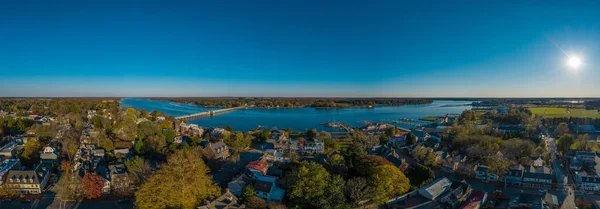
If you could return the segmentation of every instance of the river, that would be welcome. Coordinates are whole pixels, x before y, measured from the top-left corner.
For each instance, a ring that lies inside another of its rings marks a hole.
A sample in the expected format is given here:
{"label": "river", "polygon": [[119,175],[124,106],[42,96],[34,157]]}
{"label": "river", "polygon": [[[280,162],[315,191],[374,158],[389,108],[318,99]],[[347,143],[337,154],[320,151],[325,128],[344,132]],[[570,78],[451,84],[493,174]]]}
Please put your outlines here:
{"label": "river", "polygon": [[[188,121],[190,123],[206,127],[222,127],[229,125],[235,130],[245,131],[256,128],[260,126],[270,129],[276,127],[280,129],[291,128],[295,131],[303,131],[309,128],[315,128],[319,130],[329,130],[320,124],[327,122],[346,122],[353,126],[363,126],[362,121],[381,122],[389,122],[389,120],[412,119],[407,123],[416,124],[426,124],[429,122],[418,121],[419,118],[430,116],[442,116],[448,113],[453,113],[458,114],[467,109],[471,109],[470,104],[474,101],[435,100],[430,104],[409,105],[397,106],[377,106],[373,108],[355,108],[333,109],[301,108],[274,108],[268,109],[260,108],[242,109],[224,113],[215,116],[199,118]],[[124,107],[132,107],[138,109],[145,109],[148,111],[156,110],[174,116],[180,116],[219,108],[210,108],[167,101],[163,101],[133,98],[127,98],[120,101],[120,104]],[[398,127],[410,128],[415,127],[408,124],[398,123]]]}

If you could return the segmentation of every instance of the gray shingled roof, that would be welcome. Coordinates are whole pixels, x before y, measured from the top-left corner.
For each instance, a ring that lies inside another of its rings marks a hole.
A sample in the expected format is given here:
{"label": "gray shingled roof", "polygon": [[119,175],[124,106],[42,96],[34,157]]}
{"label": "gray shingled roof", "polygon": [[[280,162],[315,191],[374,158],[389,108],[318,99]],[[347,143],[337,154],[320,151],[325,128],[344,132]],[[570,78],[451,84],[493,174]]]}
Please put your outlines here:
{"label": "gray shingled roof", "polygon": [[[7,173],[6,183],[9,184],[40,184],[40,179],[43,179],[46,174],[47,176],[49,169],[43,166],[44,165],[40,165],[35,169],[37,170],[9,170],[8,175]],[[13,180],[12,182],[9,180]]]}
{"label": "gray shingled roof", "polygon": [[259,180],[256,180],[253,186],[256,191],[264,192],[266,193],[270,193],[272,188],[273,184],[272,182],[263,181]]}

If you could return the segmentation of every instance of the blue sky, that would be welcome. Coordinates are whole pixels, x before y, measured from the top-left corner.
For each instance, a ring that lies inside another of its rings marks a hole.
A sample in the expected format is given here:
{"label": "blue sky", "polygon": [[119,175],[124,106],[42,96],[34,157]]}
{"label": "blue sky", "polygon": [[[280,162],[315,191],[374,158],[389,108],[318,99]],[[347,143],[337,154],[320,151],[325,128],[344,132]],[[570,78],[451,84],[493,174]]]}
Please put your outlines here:
{"label": "blue sky", "polygon": [[[307,96],[358,96],[437,97],[600,97],[600,14],[598,1],[539,1],[472,1],[424,3],[394,1],[188,1],[64,1],[4,2],[0,9],[0,96]],[[566,56],[563,52],[580,55],[585,64],[576,71],[564,68]]]}

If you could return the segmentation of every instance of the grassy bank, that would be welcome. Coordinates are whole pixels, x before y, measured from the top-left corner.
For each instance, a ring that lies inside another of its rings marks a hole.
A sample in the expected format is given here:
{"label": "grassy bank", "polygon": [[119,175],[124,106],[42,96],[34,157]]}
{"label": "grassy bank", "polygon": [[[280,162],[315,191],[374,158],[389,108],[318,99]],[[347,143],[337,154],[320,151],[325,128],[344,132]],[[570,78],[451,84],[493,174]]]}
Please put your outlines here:
{"label": "grassy bank", "polygon": [[538,115],[545,118],[554,118],[567,117],[588,118],[600,118],[600,114],[597,110],[575,109],[564,108],[544,107],[537,107],[535,108],[529,108],[529,109],[534,115]]}

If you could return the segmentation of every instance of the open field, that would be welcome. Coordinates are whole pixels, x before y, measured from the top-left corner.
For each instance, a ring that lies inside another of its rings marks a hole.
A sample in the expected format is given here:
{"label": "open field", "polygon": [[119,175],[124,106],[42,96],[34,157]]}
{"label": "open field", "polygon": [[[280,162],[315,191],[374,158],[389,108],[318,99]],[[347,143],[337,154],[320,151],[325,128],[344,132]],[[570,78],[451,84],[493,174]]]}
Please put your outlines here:
{"label": "open field", "polygon": [[543,107],[538,107],[534,108],[529,108],[529,109],[534,115],[538,115],[547,118],[569,117],[590,118],[600,118],[600,113],[596,110],[574,109],[563,108]]}

